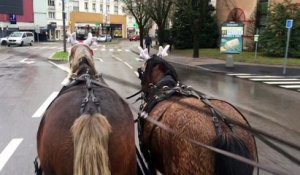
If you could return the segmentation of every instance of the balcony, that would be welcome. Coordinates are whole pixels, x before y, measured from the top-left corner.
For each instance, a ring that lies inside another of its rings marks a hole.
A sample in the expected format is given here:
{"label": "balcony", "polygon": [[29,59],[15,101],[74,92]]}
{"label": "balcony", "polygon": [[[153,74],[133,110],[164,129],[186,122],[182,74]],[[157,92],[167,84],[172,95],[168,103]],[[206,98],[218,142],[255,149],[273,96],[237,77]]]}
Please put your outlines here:
{"label": "balcony", "polygon": [[55,6],[48,6],[48,10],[55,10]]}

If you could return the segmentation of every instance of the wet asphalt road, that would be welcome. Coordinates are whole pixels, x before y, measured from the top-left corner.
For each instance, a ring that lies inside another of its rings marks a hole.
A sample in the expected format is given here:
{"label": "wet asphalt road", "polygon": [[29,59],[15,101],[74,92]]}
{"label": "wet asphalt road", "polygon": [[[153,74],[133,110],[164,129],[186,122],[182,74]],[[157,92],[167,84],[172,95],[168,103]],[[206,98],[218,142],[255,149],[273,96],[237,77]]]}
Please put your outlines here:
{"label": "wet asphalt road", "polygon": [[[60,90],[62,82],[66,76],[66,72],[49,63],[47,59],[54,51],[63,49],[61,43],[46,43],[29,47],[31,46],[7,48],[5,47],[0,47],[0,97],[1,99],[0,104],[1,108],[0,113],[0,152],[3,152],[9,143],[17,148],[2,167],[0,162],[0,175],[26,175],[34,173],[33,164],[33,160],[36,155],[36,134],[40,118],[33,118],[32,116],[43,103],[52,93]],[[236,105],[246,116],[252,125],[261,129],[267,132],[289,140],[300,145],[299,132],[299,115],[300,97],[298,92],[282,89],[272,86],[217,74],[213,74],[197,69],[175,65],[180,78],[183,83],[193,86],[194,89],[215,97],[224,99]],[[124,98],[138,91],[139,89],[139,81],[135,71],[143,62],[139,61],[137,55],[129,52],[130,48],[138,45],[138,42],[126,42],[119,44],[107,44],[95,48],[95,54],[97,70],[102,73],[106,82]],[[299,175],[300,168],[259,142],[258,143],[261,163],[262,162],[274,167],[285,169]],[[131,104],[132,111],[136,117],[139,103],[132,104],[135,99],[131,99],[126,101]],[[299,153],[291,151],[295,156],[300,157]],[[260,174],[269,174],[263,172]]]}

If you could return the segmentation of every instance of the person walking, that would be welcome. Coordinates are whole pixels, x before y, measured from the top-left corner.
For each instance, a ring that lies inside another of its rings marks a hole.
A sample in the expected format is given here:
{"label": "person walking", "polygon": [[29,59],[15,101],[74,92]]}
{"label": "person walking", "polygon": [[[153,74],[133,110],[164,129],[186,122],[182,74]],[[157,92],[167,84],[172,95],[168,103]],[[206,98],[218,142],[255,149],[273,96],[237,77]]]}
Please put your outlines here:
{"label": "person walking", "polygon": [[152,44],[152,40],[150,36],[148,34],[145,38],[145,43],[147,50],[148,48],[148,52],[150,55],[150,48]]}

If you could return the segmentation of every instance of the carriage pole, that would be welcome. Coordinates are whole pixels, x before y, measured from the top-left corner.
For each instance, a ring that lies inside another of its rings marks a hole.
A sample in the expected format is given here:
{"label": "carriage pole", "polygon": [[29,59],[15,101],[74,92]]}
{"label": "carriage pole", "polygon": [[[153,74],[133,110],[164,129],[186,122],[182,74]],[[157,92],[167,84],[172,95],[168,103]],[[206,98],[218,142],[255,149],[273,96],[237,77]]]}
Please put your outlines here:
{"label": "carriage pole", "polygon": [[62,0],[62,11],[63,25],[63,48],[65,53],[66,51],[66,37],[65,22],[65,18],[66,14],[65,9],[65,0]]}

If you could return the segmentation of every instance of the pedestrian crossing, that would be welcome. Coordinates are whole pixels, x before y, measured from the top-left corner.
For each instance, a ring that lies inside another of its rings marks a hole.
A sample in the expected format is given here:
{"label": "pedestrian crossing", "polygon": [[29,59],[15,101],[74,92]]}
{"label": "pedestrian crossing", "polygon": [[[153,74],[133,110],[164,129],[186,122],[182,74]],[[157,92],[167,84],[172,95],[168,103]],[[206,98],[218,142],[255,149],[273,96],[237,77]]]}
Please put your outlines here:
{"label": "pedestrian crossing", "polygon": [[249,80],[257,82],[260,82],[265,84],[272,85],[287,89],[294,90],[300,92],[300,76],[298,77],[290,77],[280,76],[262,75],[249,74],[241,73],[228,73],[227,75]]}

